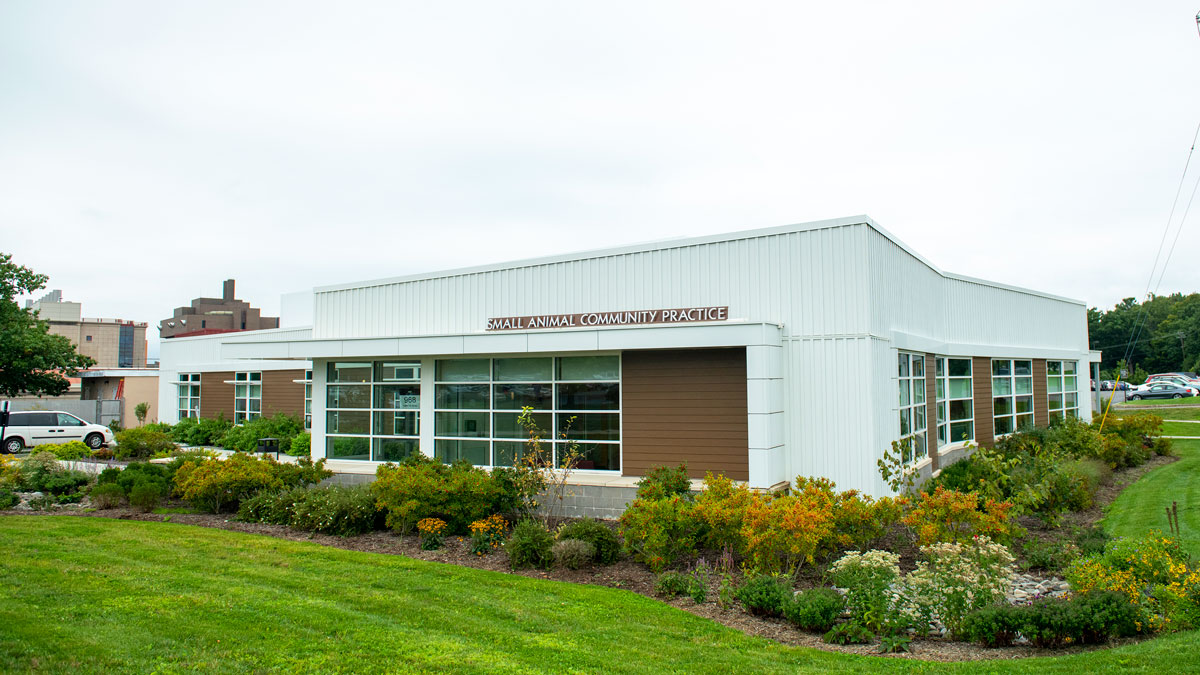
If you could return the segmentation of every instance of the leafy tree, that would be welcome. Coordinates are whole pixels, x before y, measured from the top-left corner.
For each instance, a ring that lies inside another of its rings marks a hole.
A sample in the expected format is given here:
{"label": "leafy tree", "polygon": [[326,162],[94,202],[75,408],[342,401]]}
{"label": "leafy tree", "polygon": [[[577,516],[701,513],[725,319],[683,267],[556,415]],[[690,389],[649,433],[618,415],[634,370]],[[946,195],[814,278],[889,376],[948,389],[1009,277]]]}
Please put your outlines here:
{"label": "leafy tree", "polygon": [[95,364],[93,359],[79,354],[67,337],[49,334],[49,324],[16,303],[16,297],[34,292],[45,287],[48,277],[13,263],[11,254],[0,253],[0,396],[12,397],[22,393],[33,395],[61,395],[69,389],[67,377],[73,376],[80,370]]}
{"label": "leafy tree", "polygon": [[150,405],[146,402],[140,402],[135,406],[134,411],[135,416],[140,424],[144,424],[149,411]]}

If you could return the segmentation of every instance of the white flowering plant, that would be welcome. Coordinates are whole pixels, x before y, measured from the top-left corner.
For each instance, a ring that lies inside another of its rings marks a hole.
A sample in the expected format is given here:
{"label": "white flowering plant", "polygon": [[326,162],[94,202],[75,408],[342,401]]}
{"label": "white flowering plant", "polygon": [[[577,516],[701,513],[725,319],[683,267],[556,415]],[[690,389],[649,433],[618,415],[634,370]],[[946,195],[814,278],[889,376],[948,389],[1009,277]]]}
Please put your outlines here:
{"label": "white flowering plant", "polygon": [[920,548],[926,561],[920,562],[915,570],[905,577],[901,594],[907,598],[916,614],[929,619],[936,617],[951,634],[958,634],[965,616],[972,611],[992,605],[1003,599],[1015,576],[1014,558],[1007,548],[985,536],[977,536],[967,543],[938,543]]}
{"label": "white flowering plant", "polygon": [[829,580],[837,587],[845,590],[847,607],[855,619],[878,633],[883,627],[895,602],[895,590],[901,578],[898,554],[874,549],[863,553],[851,552],[834,562],[829,569]]}

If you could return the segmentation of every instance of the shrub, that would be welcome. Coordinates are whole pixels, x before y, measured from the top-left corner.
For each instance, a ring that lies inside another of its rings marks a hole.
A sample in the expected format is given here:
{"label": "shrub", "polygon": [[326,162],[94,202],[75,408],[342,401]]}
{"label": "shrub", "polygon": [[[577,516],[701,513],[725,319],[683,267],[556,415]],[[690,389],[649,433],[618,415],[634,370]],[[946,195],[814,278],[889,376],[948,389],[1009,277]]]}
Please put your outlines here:
{"label": "shrub", "polygon": [[16,506],[19,502],[19,500],[12,490],[5,488],[0,488],[0,510],[6,510]]}
{"label": "shrub", "polygon": [[275,507],[285,512],[290,510],[291,516],[285,523],[300,530],[340,536],[352,536],[374,531],[380,523],[380,514],[369,486],[336,486],[297,488],[281,493],[293,499],[290,509],[284,504]]}
{"label": "shrub", "polygon": [[310,457],[297,457],[295,462],[278,463],[271,459],[273,469],[284,487],[294,487],[319,483],[323,480],[332,476],[333,472],[325,469],[325,458],[318,459],[315,463]]}
{"label": "shrub", "polygon": [[502,547],[507,529],[507,521],[497,513],[486,518],[476,521],[470,524],[471,540],[471,553],[481,556]]}
{"label": "shrub", "polygon": [[80,441],[71,441],[65,444],[50,444],[39,446],[38,451],[52,452],[59,460],[70,461],[92,456],[92,451],[87,445]]}
{"label": "shrub", "polygon": [[750,614],[765,616],[781,616],[785,606],[792,598],[791,579],[786,576],[776,576],[763,574],[752,577],[734,593],[736,599],[743,604]]}
{"label": "shrub", "polygon": [[55,497],[75,495],[90,482],[89,476],[83,472],[64,469],[53,454],[48,452],[39,452],[22,461],[20,467],[20,486],[29,491],[39,491]]}
{"label": "shrub", "polygon": [[746,542],[746,564],[749,569],[762,573],[792,572],[807,562],[811,563],[824,544],[832,540],[835,522],[832,504],[818,491],[806,491],[799,494],[752,501],[746,509],[742,532]]}
{"label": "shrub", "polygon": [[149,512],[158,506],[167,492],[166,481],[159,479],[143,478],[134,484],[129,494],[129,501],[132,506],[144,512]]}
{"label": "shrub", "polygon": [[871,550],[864,553],[850,552],[833,563],[829,569],[829,578],[835,586],[846,589],[845,603],[853,620],[877,630],[881,628],[885,616],[888,612],[891,604],[892,588],[900,580],[899,555],[882,550]]}
{"label": "shrub", "polygon": [[1080,549],[1072,541],[1065,539],[1049,539],[1041,540],[1033,538],[1028,538],[1022,542],[1022,551],[1026,569],[1037,569],[1054,572],[1058,572],[1064,569],[1081,555]]}
{"label": "shrub", "polygon": [[663,499],[674,496],[688,497],[691,493],[691,485],[687,472],[686,463],[682,463],[676,468],[662,466],[651,468],[638,483],[636,498],[651,500]]}
{"label": "shrub", "polygon": [[1109,540],[1107,533],[1099,526],[1093,525],[1078,529],[1074,534],[1074,542],[1083,555],[1095,555],[1103,552]]}
{"label": "shrub", "polygon": [[703,542],[706,547],[716,550],[728,549],[740,555],[745,553],[745,537],[742,532],[746,509],[752,502],[766,498],[750,490],[747,484],[735,484],[733,480],[721,474],[714,475],[710,471],[706,476],[703,490],[696,496],[692,516],[697,522],[703,525],[704,533]]}
{"label": "shrub", "polygon": [[850,621],[835,626],[823,636],[824,641],[834,644],[846,645],[851,644],[867,644],[874,641],[875,635],[871,629],[855,621]]}
{"label": "shrub", "polygon": [[464,462],[447,465],[423,457],[413,456],[400,465],[384,464],[377,469],[377,478],[372,486],[379,508],[385,510],[387,526],[400,533],[409,533],[420,519],[435,517],[446,521],[449,534],[464,534],[470,524],[500,510],[498,506],[505,502],[506,494],[500,481],[494,479],[485,471]]}
{"label": "shrub", "polygon": [[306,432],[297,435],[292,440],[288,454],[295,456],[311,456],[311,435]]}
{"label": "shrub", "polygon": [[689,594],[693,581],[693,577],[686,573],[675,571],[667,571],[658,575],[655,581],[654,590],[655,594],[663,597],[672,598],[682,595]]}
{"label": "shrub", "polygon": [[107,467],[98,474],[96,481],[97,485],[109,484],[113,484],[117,483],[123,469],[119,467]]}
{"label": "shrub", "polygon": [[217,442],[222,447],[243,452],[255,452],[262,438],[277,438],[280,453],[290,454],[292,441],[295,437],[304,433],[303,421],[299,417],[282,414],[278,414],[270,417],[259,417],[236,426],[229,427]]}
{"label": "shrub", "polygon": [[1153,440],[1152,449],[1155,454],[1159,456],[1170,456],[1173,452],[1171,439],[1163,437],[1160,437]]}
{"label": "shrub", "polygon": [[795,595],[791,601],[784,604],[783,615],[791,623],[804,630],[823,633],[829,631],[835,624],[845,605],[844,599],[837,591],[827,588],[814,588]]}
{"label": "shrub", "polygon": [[420,548],[423,550],[436,550],[442,548],[447,527],[445,521],[437,518],[425,518],[417,522],[417,527],[420,537]]}
{"label": "shrub", "polygon": [[112,482],[98,484],[90,491],[90,498],[93,505],[96,508],[101,510],[114,508],[119,505],[125,495],[122,489],[116,484]]}
{"label": "shrub", "polygon": [[620,534],[624,541],[625,550],[656,572],[673,564],[682,557],[694,555],[701,532],[699,525],[692,516],[694,503],[678,494],[667,498],[653,500],[635,499],[620,517]]}
{"label": "shrub", "polygon": [[105,447],[103,447],[98,449],[91,451],[91,458],[99,460],[110,460],[114,458],[114,453],[112,449]]}
{"label": "shrub", "polygon": [[561,539],[552,544],[552,553],[556,564],[571,570],[575,570],[591,562],[596,552],[595,546],[588,542],[576,539]]}
{"label": "shrub", "polygon": [[927,545],[939,542],[965,542],[977,535],[985,536],[1002,543],[1010,541],[1017,528],[1011,520],[1009,512],[1012,506],[1009,502],[997,502],[991,499],[983,500],[975,494],[947,490],[939,486],[931,493],[920,493],[914,507],[902,521],[915,532],[921,545]]}
{"label": "shrub", "polygon": [[596,520],[589,518],[584,518],[568,523],[559,529],[556,536],[559,541],[570,539],[581,540],[592,544],[594,551],[593,561],[605,565],[614,563],[618,559],[620,551],[620,543],[614,531],[606,525]]}
{"label": "shrub", "polygon": [[21,462],[15,461],[4,455],[0,454],[0,486],[18,487],[21,483]]}
{"label": "shrub", "polygon": [[308,488],[303,487],[299,487],[278,491],[263,491],[248,499],[242,501],[239,507],[237,519],[246,522],[254,522],[281,525],[290,525],[296,503],[302,499]]}
{"label": "shrub", "polygon": [[554,542],[553,537],[540,520],[530,519],[524,519],[517,523],[505,545],[505,549],[509,557],[510,563],[513,569],[528,567],[548,569],[552,564],[554,560],[552,549]]}
{"label": "shrub", "polygon": [[208,446],[215,445],[233,425],[220,414],[215,418],[183,418],[171,430],[172,439],[176,442],[193,446]]}
{"label": "shrub", "polygon": [[178,446],[172,441],[170,435],[149,426],[116,432],[117,447],[113,450],[115,458],[120,459],[131,458],[136,459],[145,459],[157,454],[170,452],[178,450]]}
{"label": "shrub", "polygon": [[966,544],[943,542],[922,547],[921,552],[926,558],[905,579],[905,587],[920,616],[936,616],[952,634],[959,634],[964,619],[970,612],[1003,600],[1014,578],[1013,557],[1007,548],[984,537],[978,537]]}
{"label": "shrub", "polygon": [[138,483],[149,480],[162,482],[165,490],[168,479],[166,466],[159,464],[153,464],[145,462],[135,462],[129,464],[117,476],[115,482],[127,497],[131,496],[134,486]]}
{"label": "shrub", "polygon": [[238,453],[223,460],[208,460],[197,463],[184,463],[176,472],[174,478],[176,488],[184,499],[196,508],[217,514],[224,510],[236,510],[242,500],[247,499],[262,490],[277,490],[285,485],[277,474],[278,463],[269,458],[259,458]]}
{"label": "shrub", "polygon": [[1088,619],[1080,610],[1080,606],[1067,600],[1042,598],[1021,609],[1019,613],[1020,621],[1020,633],[1036,647],[1047,648],[1057,647],[1067,642],[1081,642]]}
{"label": "shrub", "polygon": [[1022,609],[1005,604],[978,609],[965,616],[961,626],[961,634],[963,639],[978,643],[986,647],[993,648],[1010,646],[1019,633],[1023,623]]}

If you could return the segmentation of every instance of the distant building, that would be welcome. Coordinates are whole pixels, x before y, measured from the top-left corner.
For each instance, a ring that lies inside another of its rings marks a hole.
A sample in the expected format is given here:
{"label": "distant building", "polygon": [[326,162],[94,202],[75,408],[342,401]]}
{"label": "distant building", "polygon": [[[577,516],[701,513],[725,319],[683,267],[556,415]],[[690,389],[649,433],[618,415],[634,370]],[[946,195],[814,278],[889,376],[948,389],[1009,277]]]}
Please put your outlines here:
{"label": "distant building", "polygon": [[235,280],[229,279],[223,283],[223,294],[221,298],[195,298],[189,306],[176,308],[172,317],[159,322],[160,337],[164,339],[224,333],[251,330],[271,329],[279,327],[279,317],[263,317],[259,308],[251,307],[247,302],[235,299]]}
{"label": "distant building", "polygon": [[159,371],[155,368],[140,368],[138,369],[94,369],[80,372],[81,386],[82,390],[80,397],[84,400],[107,401],[121,401],[119,416],[122,426],[129,428],[138,426],[139,422],[136,418],[136,406],[140,403],[147,403],[149,408],[145,423],[158,422],[159,390]]}
{"label": "distant building", "polygon": [[[144,368],[146,364],[147,349],[146,334],[147,323],[119,319],[85,318],[81,317],[81,303],[62,301],[62,290],[55,290],[36,301],[27,301],[26,308],[38,312],[39,318],[48,322],[50,333],[67,337],[76,346],[79,353],[95,359],[98,368]],[[74,391],[76,399],[79,393],[77,387]]]}

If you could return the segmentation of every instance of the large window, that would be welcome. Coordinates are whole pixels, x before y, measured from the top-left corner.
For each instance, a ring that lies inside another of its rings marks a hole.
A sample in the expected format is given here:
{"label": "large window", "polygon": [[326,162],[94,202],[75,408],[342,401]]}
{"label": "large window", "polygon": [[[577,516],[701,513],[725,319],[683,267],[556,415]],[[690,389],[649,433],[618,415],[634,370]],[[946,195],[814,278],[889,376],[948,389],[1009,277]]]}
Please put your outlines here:
{"label": "large window", "polygon": [[305,429],[311,429],[312,401],[312,370],[306,370],[304,377],[304,423]]}
{"label": "large window", "polygon": [[190,417],[198,419],[200,411],[200,397],[201,393],[199,373],[179,373],[178,378],[178,417],[180,420]]}
{"label": "large window", "polygon": [[564,450],[574,444],[581,454],[577,469],[620,471],[620,362],[618,356],[551,357],[438,360],[435,375],[435,456],[445,462],[464,460],[483,466],[512,466],[524,450],[528,433],[517,420],[523,408],[528,407],[558,463]]}
{"label": "large window", "polygon": [[240,424],[259,417],[261,413],[262,385],[262,372],[236,372],[234,383],[235,392],[234,409],[234,424]]}
{"label": "large window", "polygon": [[383,462],[397,462],[419,451],[420,363],[399,361],[333,362],[329,364],[326,391],[326,456],[331,459],[364,460]]}
{"label": "large window", "polygon": [[927,453],[926,431],[927,425],[926,390],[923,355],[900,352],[898,357],[900,445],[905,463],[925,457]]}
{"label": "large window", "polygon": [[974,440],[972,362],[971,358],[957,358],[937,357],[936,362],[936,398],[938,446]]}
{"label": "large window", "polygon": [[1047,382],[1049,417],[1050,421],[1054,422],[1067,417],[1079,417],[1077,366],[1077,361],[1047,361]]}
{"label": "large window", "polygon": [[1033,424],[1033,389],[1032,362],[1028,360],[1003,360],[993,359],[992,364],[992,388],[994,412],[994,432],[996,436],[1013,432],[1022,427]]}

